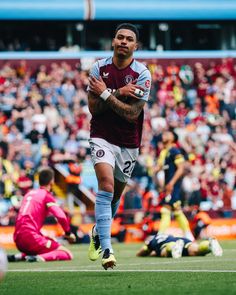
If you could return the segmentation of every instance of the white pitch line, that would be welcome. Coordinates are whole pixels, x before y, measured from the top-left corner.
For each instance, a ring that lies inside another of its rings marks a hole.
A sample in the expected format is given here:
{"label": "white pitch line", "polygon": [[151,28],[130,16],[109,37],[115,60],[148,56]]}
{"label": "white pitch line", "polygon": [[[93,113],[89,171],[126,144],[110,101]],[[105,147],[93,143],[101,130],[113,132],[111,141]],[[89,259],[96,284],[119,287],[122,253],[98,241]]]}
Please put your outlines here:
{"label": "white pitch line", "polygon": [[[176,264],[190,264],[208,262],[229,262],[236,261],[236,259],[224,258],[218,258],[212,257],[213,259],[190,259],[169,259],[169,261],[160,261],[160,259],[159,259],[155,262],[139,263],[131,263],[127,264],[123,263],[119,263],[119,266],[140,266],[155,265],[159,266],[161,265],[165,265],[172,264],[170,265]],[[80,267],[92,268],[97,267],[97,265],[89,265],[84,266],[78,266],[78,267],[82,268]],[[215,259],[219,259],[220,260],[215,260]]]}
{"label": "white pitch line", "polygon": [[[215,259],[219,259],[218,258],[213,257],[216,258],[214,259],[215,260],[211,259],[192,260],[188,259],[186,260],[180,259],[182,260],[174,259],[170,259],[170,261],[162,261],[161,263],[159,259],[157,262],[139,263],[129,263],[128,266],[132,266],[149,265],[161,265],[172,264],[189,263],[195,263],[212,262],[224,262],[231,261],[229,262],[236,261],[236,259],[220,259],[218,261],[216,260]],[[119,266],[123,266],[126,265],[127,267],[127,264],[119,264]]]}
{"label": "white pitch line", "polygon": [[[110,271],[117,272],[161,272],[181,272],[202,273],[236,273],[236,270],[181,270],[177,269],[177,270],[172,269],[164,270],[160,269],[156,270],[139,270],[133,269],[123,270],[115,269],[117,270],[112,270]],[[17,270],[8,270],[8,272],[104,272],[104,270],[87,270],[89,269],[81,270],[69,269],[65,270],[51,269],[19,269]]]}
{"label": "white pitch line", "polygon": [[[125,267],[123,266],[129,267],[133,267],[137,266],[139,267],[143,267],[151,265],[154,266],[169,265],[169,264],[173,265],[186,264],[184,263],[189,264],[189,263],[194,264],[199,263],[217,261],[211,259],[205,260],[201,259],[201,260],[192,259],[194,260],[189,259],[185,260],[170,259],[170,261],[161,261],[158,259],[159,260],[155,262],[139,263],[131,263],[127,264],[123,263],[119,263],[119,267]],[[98,264],[90,264],[92,265],[88,265],[66,266],[65,265],[57,267],[57,271],[78,271],[76,270],[83,271],[85,268],[89,271],[96,271],[96,269],[93,269],[98,267]],[[217,262],[229,262],[236,261],[236,259],[222,258],[220,258]],[[43,271],[47,269],[41,268],[37,268],[36,270]],[[17,271],[19,270],[17,269],[11,269],[12,272]]]}

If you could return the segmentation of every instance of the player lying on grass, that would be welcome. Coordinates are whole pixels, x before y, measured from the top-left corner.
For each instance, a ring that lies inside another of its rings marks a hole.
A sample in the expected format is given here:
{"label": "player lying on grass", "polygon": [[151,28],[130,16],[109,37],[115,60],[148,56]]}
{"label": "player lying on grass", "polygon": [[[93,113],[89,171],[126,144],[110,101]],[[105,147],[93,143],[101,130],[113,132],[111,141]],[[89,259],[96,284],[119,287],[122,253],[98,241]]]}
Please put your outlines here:
{"label": "player lying on grass", "polygon": [[198,242],[189,240],[189,239],[179,237],[175,237],[171,235],[161,234],[157,234],[154,236],[152,236],[147,239],[144,246],[138,251],[136,255],[142,257],[147,256],[168,257],[179,258],[183,256],[204,256],[209,253],[211,253],[215,256],[222,256],[223,251],[220,245],[216,239],[212,238]]}
{"label": "player lying on grass", "polygon": [[54,179],[54,171],[50,168],[43,168],[39,173],[39,180],[40,188],[31,190],[24,196],[20,210],[18,214],[15,227],[14,238],[18,250],[22,252],[14,255],[8,255],[8,262],[23,261],[25,260],[30,262],[41,261],[70,260],[72,259],[72,253],[66,248],[53,239],[42,235],[41,230],[45,219],[49,214],[55,216],[65,232],[65,238],[70,242],[75,242],[75,236],[70,231],[70,224],[64,212],[57,204],[55,199],[50,192]]}

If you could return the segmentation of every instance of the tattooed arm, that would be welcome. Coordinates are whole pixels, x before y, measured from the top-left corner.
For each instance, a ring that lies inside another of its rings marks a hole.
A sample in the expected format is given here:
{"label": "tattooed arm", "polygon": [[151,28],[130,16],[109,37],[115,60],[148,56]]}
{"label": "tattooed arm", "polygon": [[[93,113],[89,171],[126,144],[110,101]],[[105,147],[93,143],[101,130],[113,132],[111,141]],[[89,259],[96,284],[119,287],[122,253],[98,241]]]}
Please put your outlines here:
{"label": "tattooed arm", "polygon": [[103,113],[109,108],[107,104],[105,102],[90,91],[89,90],[88,97],[88,105],[90,113],[94,116],[95,115],[99,115]]}
{"label": "tattooed arm", "polygon": [[134,122],[137,119],[141,112],[144,106],[145,102],[144,100],[140,99],[133,99],[129,98],[127,102],[123,102],[117,99],[114,95],[110,95],[106,102],[107,105],[116,113],[121,117],[124,119],[125,119],[130,122]]}
{"label": "tattooed arm", "polygon": [[[142,87],[133,84],[129,84],[120,89],[113,94],[111,94],[105,102],[99,97],[102,92],[106,89],[106,85],[101,78],[97,79],[91,76],[90,80],[90,91],[92,91],[94,96],[103,103],[102,106],[105,105],[111,109],[120,116],[129,122],[133,122],[137,119],[141,112],[146,102],[134,94],[135,89],[143,89]],[[122,97],[127,97],[127,99],[122,99]],[[116,98],[119,97],[120,99]],[[96,104],[101,105],[99,104],[99,103]]]}

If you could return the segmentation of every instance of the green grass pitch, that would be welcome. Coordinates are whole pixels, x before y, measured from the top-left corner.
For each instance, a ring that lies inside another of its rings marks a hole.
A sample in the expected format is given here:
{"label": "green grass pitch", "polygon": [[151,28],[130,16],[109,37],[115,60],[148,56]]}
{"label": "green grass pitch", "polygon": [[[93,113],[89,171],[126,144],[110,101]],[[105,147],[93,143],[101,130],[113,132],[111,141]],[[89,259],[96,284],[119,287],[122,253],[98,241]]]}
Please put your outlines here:
{"label": "green grass pitch", "polygon": [[20,262],[10,264],[8,273],[4,280],[0,285],[0,295],[44,295],[51,294],[56,295],[60,294],[93,295],[106,295],[137,294],[143,295],[150,294],[185,295],[183,294],[193,295],[197,294],[206,295],[210,294],[219,295],[236,295],[236,240],[222,242],[224,253],[222,257],[213,257],[211,254],[204,257],[188,257],[175,260],[168,258],[139,258],[134,256],[141,244],[114,244],[114,248],[117,260],[117,266],[115,270],[106,271],[102,269],[100,260],[92,262],[87,259],[87,251],[88,245],[75,245],[70,247],[74,254],[74,260],[69,262],[33,263]]}

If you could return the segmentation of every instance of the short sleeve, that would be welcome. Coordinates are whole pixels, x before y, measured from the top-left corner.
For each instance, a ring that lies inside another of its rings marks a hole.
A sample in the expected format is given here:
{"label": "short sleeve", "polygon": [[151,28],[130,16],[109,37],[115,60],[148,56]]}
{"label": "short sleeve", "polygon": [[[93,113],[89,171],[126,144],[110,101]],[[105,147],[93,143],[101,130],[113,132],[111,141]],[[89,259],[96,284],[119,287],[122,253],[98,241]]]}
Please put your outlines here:
{"label": "short sleeve", "polygon": [[150,93],[151,83],[151,74],[149,70],[147,69],[145,69],[139,76],[136,84],[144,88],[144,95],[140,98],[146,101],[148,101]]}
{"label": "short sleeve", "polygon": [[[90,72],[89,76],[95,77],[95,78],[99,79],[100,74],[99,73],[99,65],[97,60],[93,65],[91,69],[90,68]],[[88,91],[90,90],[89,87],[88,85],[87,90]]]}
{"label": "short sleeve", "polygon": [[175,164],[177,165],[185,162],[185,159],[183,155],[180,150],[176,148],[177,149],[172,149],[172,154],[174,161]]}

